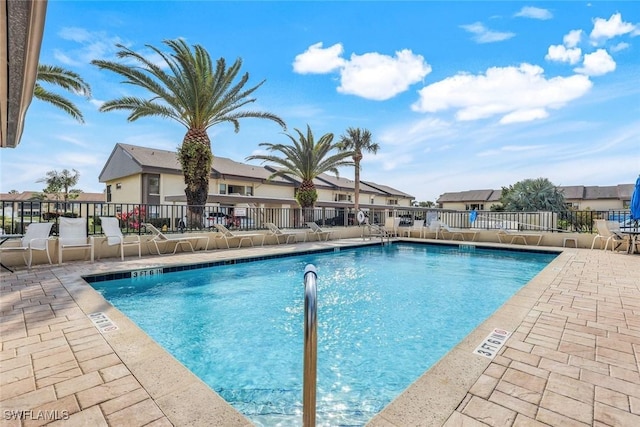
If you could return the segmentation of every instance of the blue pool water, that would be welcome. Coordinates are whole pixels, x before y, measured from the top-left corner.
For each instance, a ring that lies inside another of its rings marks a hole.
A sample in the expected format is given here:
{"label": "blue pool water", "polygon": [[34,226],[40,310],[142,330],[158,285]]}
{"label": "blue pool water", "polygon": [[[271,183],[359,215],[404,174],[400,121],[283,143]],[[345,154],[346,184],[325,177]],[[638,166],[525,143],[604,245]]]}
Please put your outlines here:
{"label": "blue pool water", "polygon": [[314,264],[318,272],[318,357],[317,425],[346,425],[363,425],[499,307],[553,259],[554,254],[475,249],[466,247],[412,244],[396,244],[342,250],[336,253],[317,253],[172,273],[146,278],[105,281],[92,284],[99,292],[224,398],[257,425],[301,426],[302,395],[303,270],[308,263]]}

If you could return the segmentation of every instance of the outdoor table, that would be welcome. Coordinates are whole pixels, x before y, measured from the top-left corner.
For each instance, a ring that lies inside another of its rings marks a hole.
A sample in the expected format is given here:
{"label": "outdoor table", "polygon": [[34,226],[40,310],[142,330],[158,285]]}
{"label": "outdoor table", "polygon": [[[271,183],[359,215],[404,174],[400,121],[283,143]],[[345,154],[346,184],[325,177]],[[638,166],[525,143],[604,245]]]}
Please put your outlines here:
{"label": "outdoor table", "polygon": [[[7,240],[12,239],[21,238],[24,236],[21,234],[0,234],[0,248]],[[0,261],[0,267],[5,269],[10,272],[13,272],[13,270],[5,265]]]}
{"label": "outdoor table", "polygon": [[637,243],[639,243],[640,229],[638,228],[633,228],[631,229],[620,230],[619,232],[620,234],[627,235],[629,236],[629,240],[628,253],[631,254],[635,253],[635,248]]}

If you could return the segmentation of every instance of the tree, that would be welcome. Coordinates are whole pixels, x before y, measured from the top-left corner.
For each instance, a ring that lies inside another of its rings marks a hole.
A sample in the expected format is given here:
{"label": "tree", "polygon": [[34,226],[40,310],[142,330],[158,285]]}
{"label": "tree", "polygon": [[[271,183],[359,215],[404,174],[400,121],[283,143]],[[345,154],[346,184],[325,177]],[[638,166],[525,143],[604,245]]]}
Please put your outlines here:
{"label": "tree", "polygon": [[88,98],[91,96],[91,88],[77,73],[67,70],[61,67],[39,64],[37,71],[36,82],[34,88],[34,98],[49,103],[66,112],[81,123],[84,123],[84,118],[78,107],[69,100],[55,93],[48,91],[42,87],[41,82],[48,83],[62,88],[73,93],[84,96]]}
{"label": "tree", "polygon": [[150,45],[146,46],[160,57],[170,72],[165,72],[164,67],[157,64],[156,58],[148,59],[120,44],[116,46],[121,50],[116,54],[123,62],[95,60],[91,63],[102,69],[110,70],[124,77],[125,83],[141,87],[152,94],[148,99],[131,96],[127,96],[105,102],[99,110],[103,112],[122,110],[130,110],[128,121],[132,122],[143,117],[155,116],[173,120],[188,128],[178,152],[178,158],[181,165],[185,183],[185,192],[192,226],[202,225],[201,216],[207,200],[213,155],[207,129],[214,125],[226,122],[233,124],[235,132],[239,132],[239,120],[245,118],[261,118],[274,121],[286,129],[284,121],[275,114],[241,109],[245,106],[256,101],[251,96],[265,81],[245,90],[250,75],[246,73],[234,84],[243,62],[239,58],[228,69],[224,58],[218,59],[214,67],[209,53],[200,45],[193,45],[193,52],[183,39],[163,41],[173,52],[168,54]]}
{"label": "tree", "polygon": [[338,143],[333,143],[334,134],[330,133],[325,134],[316,142],[310,127],[307,124],[307,132],[306,137],[300,130],[295,129],[298,139],[289,134],[285,134],[292,141],[293,145],[262,143],[259,145],[265,147],[267,151],[282,153],[282,157],[274,154],[255,155],[249,156],[245,160],[259,160],[272,163],[281,167],[268,178],[291,175],[300,178],[301,183],[296,192],[296,199],[302,208],[313,208],[317,199],[317,192],[313,180],[322,173],[331,172],[338,176],[338,167],[354,165],[347,158],[351,156],[350,152],[339,152],[331,155],[332,151],[338,149]]}
{"label": "tree", "polygon": [[81,191],[73,188],[78,182],[80,177],[79,173],[75,168],[70,171],[64,168],[61,172],[54,170],[46,172],[46,177],[39,180],[36,182],[45,182],[48,186],[42,191],[47,195],[53,195],[56,200],[60,200],[61,196],[65,204],[66,209],[66,203],[70,200],[76,199]]}
{"label": "tree", "polygon": [[355,183],[355,196],[354,205],[356,213],[359,209],[360,174],[360,163],[363,157],[363,151],[376,154],[380,147],[377,143],[373,143],[371,139],[371,133],[366,129],[355,128],[349,127],[347,131],[346,135],[342,135],[338,145],[339,150],[348,152],[352,157],[355,167],[354,179]]}
{"label": "tree", "polygon": [[539,211],[566,212],[567,208],[564,194],[555,185],[545,178],[538,178],[536,179],[526,179],[508,187],[503,187],[500,201],[503,206],[505,211],[524,211],[528,212]]}

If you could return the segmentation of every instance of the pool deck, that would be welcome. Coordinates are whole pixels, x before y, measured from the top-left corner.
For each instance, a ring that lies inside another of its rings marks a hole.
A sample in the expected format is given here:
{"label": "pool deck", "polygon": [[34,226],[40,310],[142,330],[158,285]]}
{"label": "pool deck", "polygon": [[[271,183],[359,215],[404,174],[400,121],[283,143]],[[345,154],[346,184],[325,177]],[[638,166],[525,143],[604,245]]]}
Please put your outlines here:
{"label": "pool deck", "polygon": [[[640,426],[640,256],[601,250],[549,248],[560,252],[559,256],[488,319],[367,424],[373,427],[406,426]],[[171,265],[185,265],[213,261],[363,244],[361,238],[332,241],[143,257],[128,256],[123,263],[118,259],[36,266],[30,270],[22,267],[14,273],[0,272],[0,427],[49,425],[76,426],[251,426],[249,422],[147,336],[141,330],[82,280],[81,276]],[[471,353],[495,327],[513,332],[493,360]],[[87,315],[102,312],[118,329],[101,333]],[[513,245],[481,244],[485,246],[509,247]]]}

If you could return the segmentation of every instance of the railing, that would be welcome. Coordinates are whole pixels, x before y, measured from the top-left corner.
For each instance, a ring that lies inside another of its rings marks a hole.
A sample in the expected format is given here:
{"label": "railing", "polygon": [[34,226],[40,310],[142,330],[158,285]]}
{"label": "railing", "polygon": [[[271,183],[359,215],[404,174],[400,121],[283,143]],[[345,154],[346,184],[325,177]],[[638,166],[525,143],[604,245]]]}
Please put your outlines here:
{"label": "railing", "polygon": [[[204,206],[193,210],[201,213],[193,216],[187,205],[153,205],[79,202],[31,201],[19,201],[3,200],[1,204],[0,228],[6,234],[23,234],[27,225],[33,222],[54,222],[53,235],[57,234],[57,224],[59,216],[87,217],[88,234],[102,234],[99,216],[114,216],[120,219],[120,224],[124,233],[146,233],[141,224],[148,222],[168,233],[176,232],[214,230],[213,224],[219,223],[236,230],[249,230],[266,229],[265,223],[272,222],[280,228],[306,228],[305,222],[313,221],[322,227],[341,226],[358,226],[357,216],[353,207],[345,208],[324,207],[310,209],[254,207],[241,208]],[[401,217],[400,226],[410,226],[416,221],[423,221],[427,224],[432,220],[438,220],[456,228],[495,229],[500,227],[508,229],[544,231],[564,231],[592,233],[595,219],[615,220],[623,224],[630,220],[630,210],[587,211],[569,211],[562,213],[540,212],[505,212],[479,211],[474,222],[470,223],[470,211],[459,211],[430,208],[386,206],[373,209],[364,209],[369,224],[384,224],[387,217]]]}
{"label": "railing", "polygon": [[308,264],[305,269],[304,278],[305,295],[304,302],[304,349],[303,380],[303,426],[307,427],[311,427],[315,426],[316,416],[316,384],[317,376],[316,372],[317,360],[317,294],[316,283],[317,275],[315,266]]}

